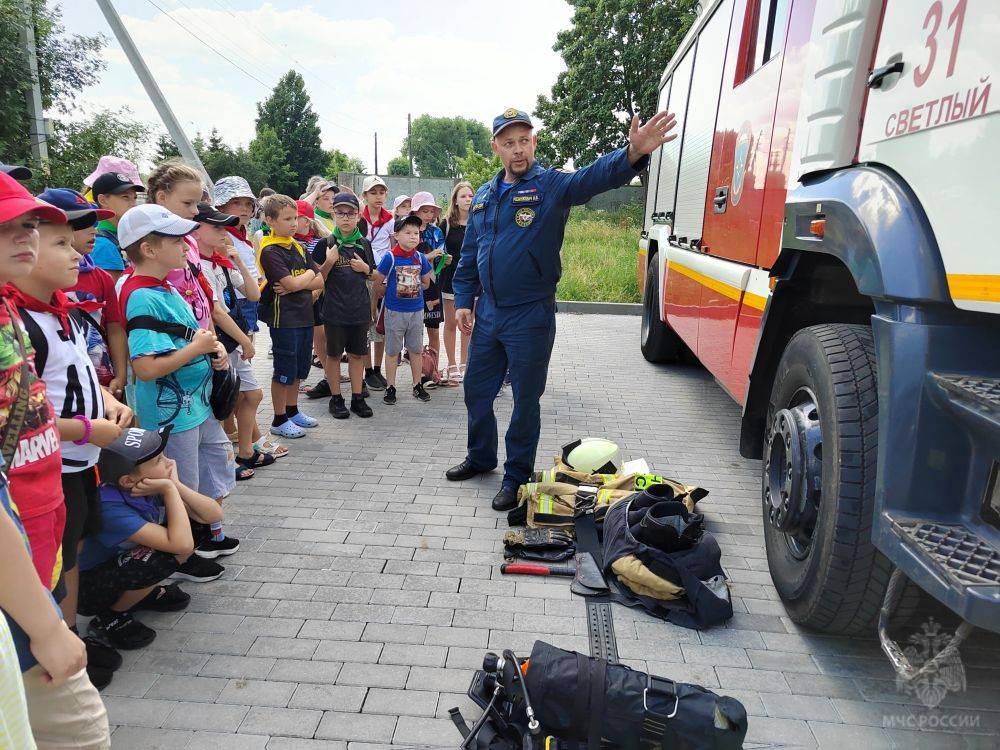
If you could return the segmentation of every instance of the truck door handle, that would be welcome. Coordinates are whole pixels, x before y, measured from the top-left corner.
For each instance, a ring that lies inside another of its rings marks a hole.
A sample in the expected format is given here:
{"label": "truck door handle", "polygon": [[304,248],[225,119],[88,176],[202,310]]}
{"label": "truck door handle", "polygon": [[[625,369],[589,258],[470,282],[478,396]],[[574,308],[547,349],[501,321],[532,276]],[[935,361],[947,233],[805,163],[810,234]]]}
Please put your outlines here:
{"label": "truck door handle", "polygon": [[881,88],[883,80],[890,75],[902,73],[904,69],[904,63],[900,60],[877,68],[871,71],[867,80],[867,87],[871,89],[877,89]]}
{"label": "truck door handle", "polygon": [[718,214],[725,213],[727,206],[729,186],[724,186],[716,188],[713,200],[713,213]]}

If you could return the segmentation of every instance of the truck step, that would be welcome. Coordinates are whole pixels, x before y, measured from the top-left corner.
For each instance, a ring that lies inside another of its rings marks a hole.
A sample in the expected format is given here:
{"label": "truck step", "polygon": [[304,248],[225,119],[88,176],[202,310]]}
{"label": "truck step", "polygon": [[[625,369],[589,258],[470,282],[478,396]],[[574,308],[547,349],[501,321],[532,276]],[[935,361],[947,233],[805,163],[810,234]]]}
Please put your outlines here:
{"label": "truck step", "polygon": [[941,572],[959,586],[983,586],[1000,585],[1000,551],[965,526],[930,522],[908,521],[893,519],[892,523],[899,533],[928,555],[937,565]]}
{"label": "truck step", "polygon": [[953,400],[964,404],[995,419],[1000,418],[1000,378],[994,378],[953,375],[945,375],[934,373],[932,378],[949,396]]}

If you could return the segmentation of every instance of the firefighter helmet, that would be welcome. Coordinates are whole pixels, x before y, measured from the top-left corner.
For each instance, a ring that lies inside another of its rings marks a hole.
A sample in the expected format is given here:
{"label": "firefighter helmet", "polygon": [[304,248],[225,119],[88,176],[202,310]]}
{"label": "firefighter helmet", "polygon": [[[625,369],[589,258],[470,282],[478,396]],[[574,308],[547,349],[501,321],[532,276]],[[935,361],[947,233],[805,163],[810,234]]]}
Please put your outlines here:
{"label": "firefighter helmet", "polygon": [[619,446],[612,441],[602,438],[588,438],[576,440],[563,446],[561,458],[563,463],[576,471],[591,474],[618,474],[621,464],[621,455]]}

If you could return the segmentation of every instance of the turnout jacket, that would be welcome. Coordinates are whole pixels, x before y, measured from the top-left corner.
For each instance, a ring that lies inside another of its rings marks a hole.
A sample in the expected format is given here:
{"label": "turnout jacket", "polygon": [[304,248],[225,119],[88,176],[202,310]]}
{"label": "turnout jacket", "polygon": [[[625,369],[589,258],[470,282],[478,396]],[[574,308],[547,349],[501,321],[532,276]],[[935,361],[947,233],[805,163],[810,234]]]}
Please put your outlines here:
{"label": "turnout jacket", "polygon": [[499,187],[503,171],[481,187],[474,196],[460,258],[453,280],[456,308],[471,308],[475,299],[481,295],[489,296],[497,307],[509,307],[553,297],[561,274],[560,252],[570,208],[587,202],[597,194],[626,184],[648,164],[648,157],[642,157],[634,168],[628,161],[627,146],[601,157],[592,164],[574,172],[543,167],[537,162],[500,197]]}

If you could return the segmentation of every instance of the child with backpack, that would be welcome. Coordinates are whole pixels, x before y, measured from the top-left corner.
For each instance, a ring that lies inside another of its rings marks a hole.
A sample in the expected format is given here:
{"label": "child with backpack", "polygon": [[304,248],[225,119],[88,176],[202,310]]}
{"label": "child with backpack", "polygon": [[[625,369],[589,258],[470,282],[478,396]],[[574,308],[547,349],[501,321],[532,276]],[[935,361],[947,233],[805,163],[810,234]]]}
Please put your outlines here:
{"label": "child with backpack", "polygon": [[[171,272],[186,267],[188,246],[183,239],[199,225],[175,215],[159,205],[147,204],[130,209],[119,224],[119,235],[136,270],[124,284],[119,297],[128,332],[132,366],[136,376],[135,407],[139,425],[152,431],[170,425],[173,431],[166,456],[176,461],[181,482],[220,503],[235,487],[235,469],[232,445],[213,413],[210,399],[213,383],[213,369],[228,370],[230,366],[226,351],[213,332],[199,327],[192,310],[167,278]],[[220,567],[209,561],[217,556],[235,553],[240,541],[225,535],[220,522],[196,528],[198,539],[197,554],[184,563],[184,572],[196,580],[212,579]]]}
{"label": "child with backpack", "polygon": [[409,360],[413,382],[413,397],[425,402],[431,399],[422,382],[421,352],[423,341],[424,290],[430,286],[432,275],[431,264],[419,250],[421,220],[413,214],[395,222],[394,229],[397,243],[377,266],[378,275],[375,279],[386,278],[387,284],[384,305],[384,326],[386,345],[386,372],[388,385],[382,401],[393,406],[397,401],[395,382],[398,364],[396,359],[405,345],[410,355]]}
{"label": "child with backpack", "polygon": [[[369,287],[375,265],[371,244],[362,234],[358,226],[360,216],[358,198],[344,191],[333,198],[332,213],[335,223],[333,234],[316,245],[313,256],[324,279],[325,287],[321,314],[325,331],[325,360],[327,379],[332,391],[329,409],[334,418],[345,419],[353,412],[363,418],[371,417],[373,412],[364,399],[364,358],[368,352],[368,332],[371,322],[371,301]],[[352,396],[349,412],[340,391],[340,359],[346,351]]]}
{"label": "child with backpack", "polygon": [[[61,441],[62,481],[66,518],[62,538],[62,563],[65,594],[60,603],[64,619],[72,630],[76,628],[78,585],[77,555],[83,539],[100,529],[96,466],[101,446],[109,445],[132,420],[132,411],[100,385],[87,348],[89,316],[101,304],[94,301],[73,302],[60,290],[75,283],[81,256],[72,245],[73,229],[68,223],[39,223],[38,262],[29,275],[15,281],[10,297],[20,313],[34,351],[36,372],[46,383]],[[107,685],[121,660],[117,653],[95,641],[87,641],[88,653],[92,655],[87,671],[92,681],[99,689]]]}

